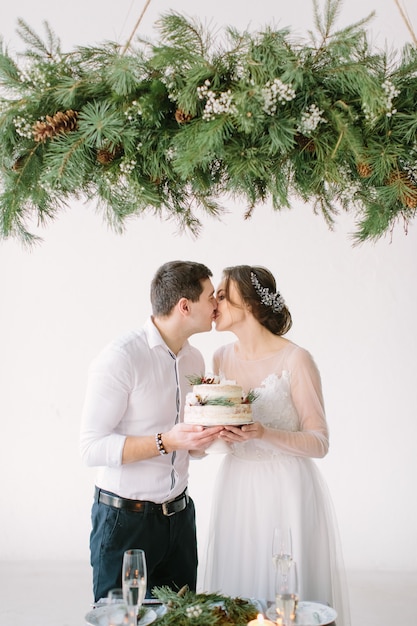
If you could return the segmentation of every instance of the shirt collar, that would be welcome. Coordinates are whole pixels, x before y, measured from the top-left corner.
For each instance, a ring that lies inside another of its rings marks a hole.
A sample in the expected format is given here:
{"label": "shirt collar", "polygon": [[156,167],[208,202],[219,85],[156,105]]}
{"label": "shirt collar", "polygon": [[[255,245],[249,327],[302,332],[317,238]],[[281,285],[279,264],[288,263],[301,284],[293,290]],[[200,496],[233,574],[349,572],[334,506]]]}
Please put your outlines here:
{"label": "shirt collar", "polygon": [[[144,324],[144,329],[146,333],[148,339],[148,343],[151,349],[160,346],[172,354],[172,352],[167,345],[161,335],[150,316]],[[190,349],[190,343],[186,340],[179,352],[177,356],[182,355]]]}

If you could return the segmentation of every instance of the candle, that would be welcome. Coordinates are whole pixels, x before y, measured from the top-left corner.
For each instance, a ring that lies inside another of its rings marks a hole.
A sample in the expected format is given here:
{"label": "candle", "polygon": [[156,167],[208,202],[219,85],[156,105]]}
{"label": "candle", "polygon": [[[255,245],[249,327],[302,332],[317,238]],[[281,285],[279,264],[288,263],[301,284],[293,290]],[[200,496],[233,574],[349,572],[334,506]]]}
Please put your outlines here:
{"label": "candle", "polygon": [[275,623],[269,620],[264,618],[263,614],[258,614],[257,619],[252,620],[246,625],[249,626],[276,626]]}

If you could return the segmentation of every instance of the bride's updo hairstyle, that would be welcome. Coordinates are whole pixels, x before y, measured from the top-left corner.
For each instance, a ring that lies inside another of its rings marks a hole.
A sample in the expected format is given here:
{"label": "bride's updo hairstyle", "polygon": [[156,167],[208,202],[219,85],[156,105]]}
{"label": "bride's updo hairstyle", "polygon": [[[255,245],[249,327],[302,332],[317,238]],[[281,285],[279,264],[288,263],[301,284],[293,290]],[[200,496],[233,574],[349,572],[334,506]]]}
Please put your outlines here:
{"label": "bride's updo hairstyle", "polygon": [[290,312],[287,307],[281,294],[277,291],[275,278],[270,271],[264,267],[258,266],[239,265],[239,266],[228,267],[223,270],[223,275],[225,279],[225,291],[226,299],[231,302],[230,293],[230,281],[233,281],[245,304],[249,306],[252,313],[257,320],[272,333],[280,336],[289,331],[292,325],[292,320]]}

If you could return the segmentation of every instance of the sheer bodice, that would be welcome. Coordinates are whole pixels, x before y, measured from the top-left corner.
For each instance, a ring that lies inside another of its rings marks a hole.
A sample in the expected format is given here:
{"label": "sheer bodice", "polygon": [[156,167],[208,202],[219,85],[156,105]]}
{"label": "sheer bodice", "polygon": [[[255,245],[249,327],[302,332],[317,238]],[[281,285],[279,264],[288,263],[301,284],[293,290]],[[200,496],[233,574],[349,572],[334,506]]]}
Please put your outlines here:
{"label": "sheer bodice", "polygon": [[[320,374],[310,353],[288,340],[284,348],[265,358],[252,361],[242,360],[236,355],[235,344],[229,344],[218,349],[213,360],[215,373],[238,382],[246,393],[250,390],[258,392],[258,397],[253,404],[254,419],[264,424],[267,428],[263,439],[249,445],[239,444],[245,446],[241,453],[256,446],[261,449],[314,458],[324,457],[328,450],[328,430],[323,399]],[[234,453],[239,455],[239,450],[234,445]]]}

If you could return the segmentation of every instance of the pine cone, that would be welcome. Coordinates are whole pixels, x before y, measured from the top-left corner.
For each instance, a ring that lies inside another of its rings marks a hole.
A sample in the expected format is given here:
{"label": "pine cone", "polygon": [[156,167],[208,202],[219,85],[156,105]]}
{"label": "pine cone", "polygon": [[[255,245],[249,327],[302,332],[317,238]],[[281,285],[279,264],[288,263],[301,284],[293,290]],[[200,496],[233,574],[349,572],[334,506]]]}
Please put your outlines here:
{"label": "pine cone", "polygon": [[295,134],[295,139],[300,149],[309,152],[315,152],[315,145],[313,140],[300,133]]}
{"label": "pine cone", "polygon": [[15,161],[12,166],[12,169],[15,171],[19,171],[23,167],[27,157],[24,155],[22,156],[18,157]]}
{"label": "pine cone", "polygon": [[417,188],[413,188],[415,189],[415,193],[414,194],[409,196],[407,195],[404,200],[406,206],[410,209],[416,209],[417,207]]}
{"label": "pine cone", "polygon": [[97,152],[97,161],[103,165],[107,165],[112,162],[116,159],[118,159],[122,156],[123,152],[123,148],[121,145],[114,148],[100,148]]}
{"label": "pine cone", "polygon": [[186,113],[186,112],[180,109],[177,109],[175,113],[175,120],[180,124],[184,124],[190,122],[193,117],[190,113]]}
{"label": "pine cone", "polygon": [[97,153],[96,157],[98,162],[103,165],[106,165],[114,161],[115,159],[120,157],[123,153],[123,148],[120,146],[116,146],[118,147],[112,149],[106,148],[97,149]]}
{"label": "pine cone", "polygon": [[97,155],[96,157],[98,162],[103,165],[107,165],[113,161],[115,157],[114,152],[112,152],[106,149],[100,149],[97,151]]}
{"label": "pine cone", "polygon": [[77,128],[77,124],[78,112],[71,110],[67,110],[66,112],[58,111],[54,116],[46,116],[44,121],[37,121],[33,126],[33,132],[34,140],[38,142],[43,142],[56,136],[59,134],[71,132]]}
{"label": "pine cone", "polygon": [[216,620],[216,622],[218,622],[223,625],[229,624],[233,623],[229,621],[228,615],[224,608],[220,606],[215,606],[213,609],[213,614]]}
{"label": "pine cone", "polygon": [[37,121],[33,126],[33,132],[34,140],[38,142],[44,142],[48,139],[53,137],[56,134],[51,126],[46,122]]}
{"label": "pine cone", "polygon": [[406,173],[402,171],[397,170],[392,172],[388,179],[387,184],[392,185],[399,181],[407,188],[407,191],[402,191],[400,195],[400,201],[404,204],[410,209],[417,209],[417,186],[411,181],[409,177]]}
{"label": "pine cone", "polygon": [[371,175],[373,171],[370,165],[364,162],[361,162],[357,164],[357,171],[360,177],[363,178],[369,178]]}
{"label": "pine cone", "polygon": [[387,180],[387,184],[389,185],[393,185],[397,183],[397,181],[401,181],[404,184],[408,186],[411,182],[409,178],[405,172],[398,170],[396,170],[392,172],[391,173]]}
{"label": "pine cone", "polygon": [[189,587],[188,584],[185,584],[177,593],[178,596],[180,597],[184,597],[187,592],[189,591]]}

